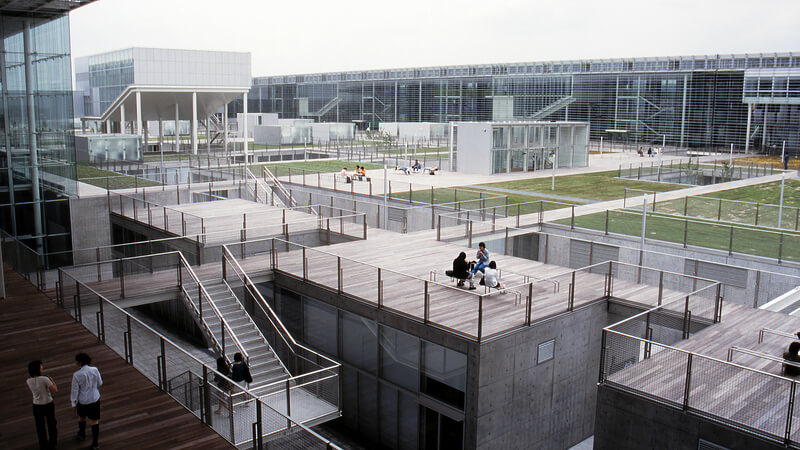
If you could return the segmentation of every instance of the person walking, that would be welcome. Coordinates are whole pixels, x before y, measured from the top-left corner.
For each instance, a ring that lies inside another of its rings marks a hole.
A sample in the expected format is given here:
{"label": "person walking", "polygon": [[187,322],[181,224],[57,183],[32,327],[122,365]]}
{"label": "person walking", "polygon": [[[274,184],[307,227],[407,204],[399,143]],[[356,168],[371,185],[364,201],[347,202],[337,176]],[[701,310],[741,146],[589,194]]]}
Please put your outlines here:
{"label": "person walking", "polygon": [[41,360],[33,360],[28,365],[28,371],[29,377],[26,382],[33,395],[33,414],[35,421],[36,430],[40,449],[55,449],[57,444],[57,421],[56,423],[54,400],[52,394],[58,393],[57,386],[52,377],[43,375],[43,365]]}
{"label": "person walking", "polygon": [[71,404],[78,417],[78,428],[77,439],[82,441],[86,439],[86,422],[90,424],[92,432],[92,449],[99,449],[100,394],[98,389],[104,384],[99,371],[96,367],[90,366],[91,358],[86,353],[78,353],[75,357],[75,363],[78,368],[73,375],[71,389]]}
{"label": "person walking", "polygon": [[237,352],[234,356],[234,362],[231,368],[231,379],[238,384],[244,389],[248,389],[248,385],[253,381],[247,363],[244,361],[241,353]]}
{"label": "person walking", "polygon": [[222,394],[230,395],[231,387],[229,382],[226,378],[230,376],[230,367],[225,357],[221,355],[217,360],[217,370],[218,374],[215,374],[214,379],[215,382],[222,393],[219,398],[218,406],[215,412],[217,414],[221,414],[223,409],[227,407]]}

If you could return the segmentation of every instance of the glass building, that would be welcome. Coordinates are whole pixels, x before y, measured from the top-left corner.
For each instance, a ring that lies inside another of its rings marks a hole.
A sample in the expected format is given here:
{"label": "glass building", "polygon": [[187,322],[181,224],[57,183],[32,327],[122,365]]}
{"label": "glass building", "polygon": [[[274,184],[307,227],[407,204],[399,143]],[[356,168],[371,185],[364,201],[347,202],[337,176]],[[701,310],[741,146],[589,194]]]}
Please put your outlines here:
{"label": "glass building", "polygon": [[[71,250],[69,197],[75,195],[77,190],[73,120],[69,19],[67,12],[89,1],[70,2],[25,2],[18,4],[5,2],[0,8],[0,32],[2,36],[0,54],[0,83],[2,87],[2,108],[0,112],[0,226],[6,232],[18,238],[38,252],[47,253]],[[71,263],[67,255],[65,261],[48,261],[48,263]]]}
{"label": "glass building", "polygon": [[652,143],[696,147],[730,146],[756,148],[779,145],[785,139],[788,148],[797,151],[800,141],[800,53],[765,53],[742,55],[716,55],[540,62],[490,65],[450,66],[256,77],[249,95],[249,112],[279,113],[281,118],[309,117],[328,122],[366,121],[374,130],[380,122],[425,122],[539,120],[589,121],[593,140],[609,134],[605,130],[623,131],[629,142],[644,145]]}

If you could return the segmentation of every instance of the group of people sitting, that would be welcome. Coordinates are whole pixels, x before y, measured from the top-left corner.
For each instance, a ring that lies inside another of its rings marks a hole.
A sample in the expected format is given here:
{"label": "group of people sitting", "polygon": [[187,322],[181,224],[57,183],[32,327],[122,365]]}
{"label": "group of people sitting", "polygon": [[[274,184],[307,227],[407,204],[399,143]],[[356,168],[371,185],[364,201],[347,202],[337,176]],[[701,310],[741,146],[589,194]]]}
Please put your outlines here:
{"label": "group of people sitting", "polygon": [[351,181],[356,180],[362,181],[365,180],[369,181],[369,179],[366,175],[366,171],[364,167],[357,165],[355,170],[353,173],[352,177],[348,175],[348,170],[345,166],[340,172],[340,176],[346,180],[346,183],[350,183]]}
{"label": "group of people sitting", "polygon": [[[401,171],[408,176],[411,173],[416,173],[423,171],[423,167],[416,159],[414,163],[411,167],[404,167],[396,166],[395,169],[397,171]],[[424,170],[426,171],[431,175],[435,175],[436,171],[439,171],[438,167],[426,167]]]}
{"label": "group of people sitting", "polygon": [[[649,147],[647,151],[648,158],[649,157],[654,157],[658,155],[659,149],[657,148]],[[637,152],[640,157],[643,157],[644,155],[643,147],[640,146]]]}
{"label": "group of people sitting", "polygon": [[468,280],[470,290],[477,289],[473,281],[476,274],[481,271],[481,279],[479,284],[488,286],[489,288],[502,289],[499,279],[499,275],[495,261],[491,260],[489,252],[486,248],[485,243],[480,242],[475,261],[468,261],[467,256],[465,252],[461,252],[453,262],[453,266],[452,270],[446,272],[447,275],[457,279],[457,287],[464,287]]}

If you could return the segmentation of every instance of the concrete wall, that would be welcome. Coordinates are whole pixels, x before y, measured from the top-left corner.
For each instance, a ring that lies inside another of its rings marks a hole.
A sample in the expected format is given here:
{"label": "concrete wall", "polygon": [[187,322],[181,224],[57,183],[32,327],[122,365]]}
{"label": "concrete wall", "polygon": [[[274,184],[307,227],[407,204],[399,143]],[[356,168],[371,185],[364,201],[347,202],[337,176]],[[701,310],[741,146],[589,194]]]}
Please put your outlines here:
{"label": "concrete wall", "polygon": [[[477,448],[494,449],[567,448],[593,434],[595,419],[596,384],[599,370],[601,329],[609,324],[605,301],[601,301],[480,346],[480,355],[477,410]],[[551,360],[537,364],[538,345],[551,339],[555,340],[554,356]]]}
{"label": "concrete wall", "polygon": [[457,147],[457,172],[480,174],[486,175],[491,174],[492,166],[491,156],[492,140],[492,126],[488,123],[460,123],[456,129],[458,146]]}
{"label": "concrete wall", "polygon": [[701,272],[696,275],[717,280],[724,283],[722,294],[726,301],[749,306],[759,306],[800,285],[800,264],[784,262],[780,265],[774,260],[743,255],[730,255],[726,252],[708,249],[690,248],[685,249],[680,245],[650,241],[646,245],[646,250],[643,257],[638,249],[640,240],[634,237],[616,236],[606,236],[601,233],[579,230],[568,230],[558,226],[546,225],[541,229],[548,233],[545,246],[540,242],[540,253],[539,260],[548,263],[574,267],[569,260],[569,245],[573,238],[594,241],[598,243],[620,247],[619,261],[631,264],[639,264],[656,269],[680,273],[684,273],[693,267],[694,261],[699,260],[717,264],[720,269],[729,268],[741,268],[745,278],[736,280],[736,285],[725,279],[715,278],[713,272]]}
{"label": "concrete wall", "polygon": [[253,131],[254,143],[261,145],[277,145],[281,143],[281,127],[276,125],[266,125],[262,126],[258,126],[254,127]]}
{"label": "concrete wall", "polygon": [[777,443],[768,441],[680,410],[662,405],[600,384],[597,390],[597,405],[594,444],[595,450],[611,450],[657,448],[672,449],[697,449],[700,438],[725,448],[755,450],[785,448]]}

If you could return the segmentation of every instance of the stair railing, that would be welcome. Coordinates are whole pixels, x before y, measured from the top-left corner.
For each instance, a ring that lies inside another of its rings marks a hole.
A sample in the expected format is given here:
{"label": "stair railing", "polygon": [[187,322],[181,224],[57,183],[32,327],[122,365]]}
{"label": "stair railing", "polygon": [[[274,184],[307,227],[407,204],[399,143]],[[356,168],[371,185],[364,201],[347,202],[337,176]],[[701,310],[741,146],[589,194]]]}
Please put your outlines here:
{"label": "stair railing", "polygon": [[[177,268],[182,272],[181,269],[185,270],[193,283],[197,286],[197,305],[192,301],[194,297],[185,286],[189,283],[182,275],[179,279],[181,289],[190,301],[200,321],[208,332],[211,338],[216,343],[215,347],[220,355],[226,358],[229,363],[232,359],[227,357],[225,333],[227,332],[234,344],[238,352],[242,354],[245,361],[249,361],[249,355],[228,324],[192,268],[188,263],[182,253],[178,253],[180,257],[180,261],[181,267]],[[213,331],[209,327],[204,317],[203,298],[205,298],[211,309],[211,313],[219,319],[220,323],[220,332],[221,342],[215,338]]]}

